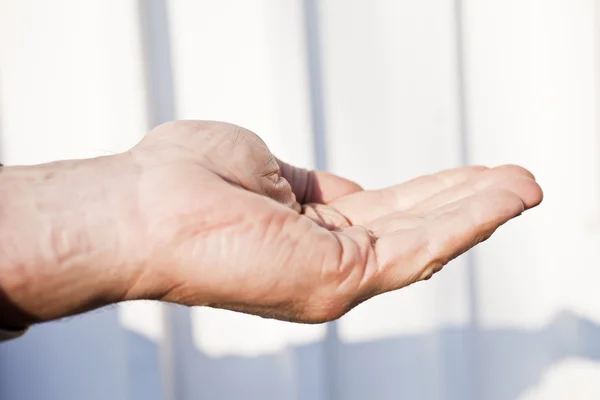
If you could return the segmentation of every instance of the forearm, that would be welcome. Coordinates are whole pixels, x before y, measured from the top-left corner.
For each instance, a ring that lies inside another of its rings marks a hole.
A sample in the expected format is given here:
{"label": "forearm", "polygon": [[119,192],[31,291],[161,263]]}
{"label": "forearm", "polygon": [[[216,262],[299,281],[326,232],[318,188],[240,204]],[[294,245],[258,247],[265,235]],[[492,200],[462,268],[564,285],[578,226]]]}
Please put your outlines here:
{"label": "forearm", "polygon": [[126,212],[114,204],[114,191],[119,189],[110,186],[108,177],[125,172],[115,156],[88,160],[69,161],[26,167],[3,167],[0,176],[0,327],[19,328],[35,323],[78,313],[123,299],[131,276],[126,257],[119,253],[122,233],[119,227]]}

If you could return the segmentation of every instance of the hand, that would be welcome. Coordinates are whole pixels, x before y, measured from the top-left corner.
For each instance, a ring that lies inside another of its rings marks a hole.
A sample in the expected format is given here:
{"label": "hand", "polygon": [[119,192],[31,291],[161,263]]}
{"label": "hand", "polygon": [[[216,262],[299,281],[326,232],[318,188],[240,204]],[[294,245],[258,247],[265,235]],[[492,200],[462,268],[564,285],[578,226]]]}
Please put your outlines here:
{"label": "hand", "polygon": [[[279,319],[313,323],[336,319],[361,302],[380,293],[398,289],[429,278],[451,260],[488,237],[502,224],[541,202],[543,193],[529,172],[515,165],[495,168],[469,167],[445,171],[382,190],[363,192],[358,185],[334,175],[295,168],[276,159],[257,135],[236,126],[221,123],[182,121],[161,125],[128,153],[94,160],[80,161],[76,169],[73,165],[45,167],[71,178],[54,178],[53,191],[62,191],[61,202],[69,192],[71,217],[65,212],[37,221],[37,232],[53,232],[44,262],[44,281],[12,280],[10,302],[33,321],[52,319],[116,301],[135,299],[155,299],[190,305],[203,305],[231,309]],[[75,282],[80,282],[60,294],[43,288],[53,281]],[[55,207],[48,194],[37,194]],[[14,171],[13,175],[26,175],[34,172]],[[26,282],[30,290],[18,290]],[[39,294],[33,302],[31,291]]]}
{"label": "hand", "polygon": [[336,176],[294,168],[278,161],[256,135],[237,126],[202,122],[180,122],[159,127],[131,152],[142,173],[137,198],[144,201],[140,206],[145,227],[135,231],[149,233],[144,241],[154,250],[140,272],[135,291],[145,292],[157,275],[170,284],[161,288],[160,299],[191,305],[210,305],[282,319],[307,322],[318,322],[335,319],[365,299],[430,277],[449,261],[490,236],[497,227],[541,201],[542,194],[532,175],[522,168],[509,166],[490,170],[474,167],[447,171],[384,190],[363,192],[357,185]]}

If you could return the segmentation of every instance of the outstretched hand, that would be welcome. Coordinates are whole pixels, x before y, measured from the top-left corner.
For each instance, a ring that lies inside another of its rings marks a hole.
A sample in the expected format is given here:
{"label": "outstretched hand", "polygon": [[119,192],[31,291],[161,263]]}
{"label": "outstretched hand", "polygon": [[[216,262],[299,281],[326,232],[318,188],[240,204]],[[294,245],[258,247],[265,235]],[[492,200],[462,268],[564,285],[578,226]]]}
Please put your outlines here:
{"label": "outstretched hand", "polygon": [[[62,239],[43,239],[52,243],[43,275],[59,282],[59,274],[77,276],[90,282],[78,284],[84,294],[65,293],[66,299],[52,301],[52,292],[33,300],[13,285],[12,304],[32,321],[52,319],[89,309],[107,302],[135,299],[155,299],[184,304],[225,308],[285,320],[314,323],[333,320],[370,297],[428,279],[454,258],[489,237],[501,225],[542,201],[542,192],[531,173],[517,166],[459,168],[421,177],[383,190],[364,191],[353,182],[328,173],[296,168],[276,159],[258,136],[242,128],[224,123],[183,121],[163,125],[150,132],[144,140],[127,153],[84,163],[80,173],[59,173],[71,178],[54,177],[55,189],[71,193],[71,213],[81,212],[80,217],[46,218],[48,227],[37,232],[61,232]],[[87,188],[102,170],[111,175],[102,178],[97,189]],[[92,193],[102,193],[91,207],[84,202]],[[35,280],[28,291],[43,291],[43,282]]]}
{"label": "outstretched hand", "polygon": [[541,201],[542,193],[532,174],[520,167],[506,166],[497,168],[469,167],[449,170],[378,191],[362,191],[358,185],[334,175],[295,168],[276,159],[257,135],[236,126],[203,122],[180,122],[159,127],[131,152],[147,176],[138,198],[154,201],[141,206],[149,213],[143,217],[154,228],[146,229],[154,253],[148,258],[155,261],[140,272],[147,282],[157,275],[168,275],[171,288],[160,297],[165,300],[192,305],[204,304],[282,319],[306,322],[321,322],[337,318],[359,303],[375,295],[400,288],[430,277],[452,259],[489,237],[499,226]]}

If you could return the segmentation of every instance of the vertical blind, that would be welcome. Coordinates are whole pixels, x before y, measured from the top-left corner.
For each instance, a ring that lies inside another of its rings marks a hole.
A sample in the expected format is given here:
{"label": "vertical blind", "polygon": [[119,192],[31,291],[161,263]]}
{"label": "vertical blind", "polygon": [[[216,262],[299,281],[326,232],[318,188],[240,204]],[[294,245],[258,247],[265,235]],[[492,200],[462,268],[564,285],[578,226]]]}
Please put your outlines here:
{"label": "vertical blind", "polygon": [[587,399],[600,398],[600,169],[599,105],[600,1],[591,0],[207,0],[0,0],[0,154],[6,166],[118,153],[134,145],[153,126],[171,119],[206,119],[233,122],[259,134],[279,158],[304,167],[322,167],[356,180],[366,188],[376,188],[465,163],[492,165],[518,163],[532,170],[546,193],[543,205],[502,228],[487,242],[453,262],[430,281],[378,297],[356,308],[334,324],[311,326],[279,322],[220,310],[167,306],[151,302],[133,302],[34,327],[24,338],[0,345],[0,400],[83,399],[145,400],[242,399]]}

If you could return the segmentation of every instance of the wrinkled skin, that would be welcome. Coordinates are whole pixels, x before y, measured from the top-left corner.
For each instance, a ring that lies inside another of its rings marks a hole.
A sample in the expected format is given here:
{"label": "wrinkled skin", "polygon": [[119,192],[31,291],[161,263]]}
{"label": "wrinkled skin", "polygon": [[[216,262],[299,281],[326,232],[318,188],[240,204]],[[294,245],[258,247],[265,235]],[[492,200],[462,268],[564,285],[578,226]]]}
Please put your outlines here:
{"label": "wrinkled skin", "polygon": [[297,169],[277,160],[258,136],[237,126],[203,122],[179,122],[159,127],[132,151],[133,159],[142,167],[138,196],[149,241],[154,249],[152,266],[143,271],[140,280],[159,273],[168,275],[171,285],[161,299],[190,305],[205,304],[282,319],[307,322],[319,322],[335,319],[360,302],[379,293],[400,288],[430,277],[452,259],[490,236],[498,226],[540,202],[542,194],[532,175],[521,167],[509,166],[492,169],[477,167],[462,168],[420,178],[402,185],[379,191],[362,191],[358,185],[337,176]]}
{"label": "wrinkled skin", "polygon": [[[334,175],[295,168],[276,159],[257,135],[235,125],[198,121],[181,121],[160,125],[129,152],[84,164],[73,186],[84,192],[85,180],[101,169],[111,175],[101,179],[102,202],[88,210],[86,220],[98,229],[74,229],[79,240],[67,239],[48,251],[68,256],[46,255],[43,259],[58,260],[43,276],[53,276],[53,268],[65,274],[78,269],[80,282],[98,280],[100,265],[104,268],[101,292],[93,296],[94,284],[82,285],[89,295],[78,297],[71,292],[70,300],[52,301],[50,296],[42,296],[44,305],[29,300],[13,284],[12,304],[35,321],[51,319],[80,312],[106,303],[132,299],[156,299],[188,305],[204,305],[230,309],[278,319],[312,323],[334,320],[369,297],[428,279],[451,260],[489,237],[499,226],[542,201],[542,193],[532,174],[519,166],[457,168],[426,176],[382,190],[363,191],[357,184]],[[37,281],[30,284],[40,292],[43,285]],[[47,224],[57,225],[56,217]]]}

